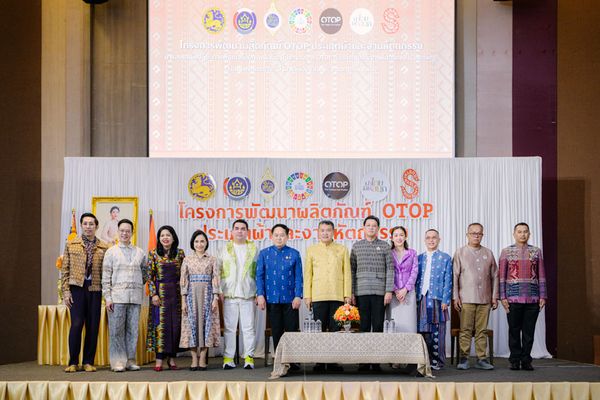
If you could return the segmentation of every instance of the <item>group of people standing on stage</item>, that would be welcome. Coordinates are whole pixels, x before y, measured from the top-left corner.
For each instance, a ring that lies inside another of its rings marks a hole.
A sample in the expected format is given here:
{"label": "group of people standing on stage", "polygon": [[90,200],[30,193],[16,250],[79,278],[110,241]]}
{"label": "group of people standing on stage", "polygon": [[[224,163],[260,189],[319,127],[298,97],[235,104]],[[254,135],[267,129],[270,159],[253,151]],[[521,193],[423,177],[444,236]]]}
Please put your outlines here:
{"label": "group of people standing on stage", "polygon": [[[458,249],[453,257],[439,250],[440,234],[435,228],[425,231],[425,252],[418,255],[408,245],[406,228],[398,226],[390,230],[391,244],[379,239],[380,219],[369,215],[363,222],[365,238],[354,243],[350,252],[345,246],[334,241],[334,223],[326,220],[318,222],[318,242],[306,250],[303,267],[300,253],[287,245],[290,229],[284,224],[275,224],[270,232],[273,245],[258,251],[256,244],[248,239],[248,222],[240,219],[232,223],[233,240],[227,242],[217,258],[208,254],[209,241],[205,232],[196,230],[190,239],[191,254],[185,255],[174,228],[164,225],[157,231],[157,247],[148,254],[131,244],[134,224],[125,218],[118,222],[118,243],[111,247],[96,237],[98,221],[92,213],[84,213],[80,219],[82,235],[66,243],[62,272],[63,301],[71,310],[69,341],[70,360],[66,372],[78,371],[82,327],[86,329],[82,364],[85,371],[95,371],[94,362],[103,294],[108,313],[111,369],[118,372],[141,369],[135,362],[139,320],[145,285],[150,299],[148,320],[147,349],[156,353],[155,371],[178,369],[175,359],[179,350],[190,349],[192,356],[191,370],[206,370],[208,363],[208,347],[219,347],[221,334],[219,302],[222,302],[224,351],[223,369],[234,369],[238,326],[242,340],[244,369],[254,369],[255,331],[255,309],[267,310],[275,350],[284,332],[298,331],[301,300],[321,323],[323,331],[338,329],[332,315],[344,303],[356,304],[360,312],[360,331],[383,332],[385,319],[394,319],[397,332],[421,333],[425,339],[433,369],[441,369],[445,363],[445,336],[451,301],[460,315],[460,356],[457,369],[468,369],[471,338],[475,333],[476,368],[493,369],[486,356],[486,331],[490,311],[500,300],[508,315],[511,369],[533,370],[530,357],[537,315],[546,302],[545,270],[540,249],[529,244],[529,227],[524,223],[517,224],[512,232],[516,242],[502,251],[498,267],[492,252],[481,245],[483,226],[476,222],[467,227],[467,245]],[[315,371],[342,371],[342,367],[336,364],[316,364]],[[360,364],[359,370],[380,370],[379,364]]]}

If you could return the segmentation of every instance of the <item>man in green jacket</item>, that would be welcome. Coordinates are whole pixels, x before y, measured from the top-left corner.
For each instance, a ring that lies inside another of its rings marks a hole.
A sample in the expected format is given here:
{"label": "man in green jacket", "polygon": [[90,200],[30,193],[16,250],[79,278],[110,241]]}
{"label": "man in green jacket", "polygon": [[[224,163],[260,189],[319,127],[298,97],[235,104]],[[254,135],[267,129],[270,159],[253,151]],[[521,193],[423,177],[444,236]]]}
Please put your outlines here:
{"label": "man in green jacket", "polygon": [[236,348],[236,333],[239,322],[243,345],[244,369],[254,369],[255,331],[255,317],[256,285],[255,277],[257,249],[255,243],[248,240],[248,223],[244,220],[238,219],[232,224],[233,236],[233,241],[227,242],[220,255],[219,260],[221,272],[221,291],[223,298],[224,337],[224,350],[223,369],[235,369],[234,357]]}

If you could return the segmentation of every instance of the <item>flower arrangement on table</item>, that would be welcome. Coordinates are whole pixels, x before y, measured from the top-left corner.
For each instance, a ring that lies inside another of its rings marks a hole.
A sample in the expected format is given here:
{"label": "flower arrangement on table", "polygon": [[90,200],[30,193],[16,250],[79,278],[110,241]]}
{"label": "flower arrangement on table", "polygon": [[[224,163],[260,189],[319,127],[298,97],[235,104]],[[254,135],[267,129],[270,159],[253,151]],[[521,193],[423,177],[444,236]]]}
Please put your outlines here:
{"label": "flower arrangement on table", "polygon": [[339,326],[343,326],[345,331],[349,331],[352,323],[360,321],[360,316],[358,308],[349,304],[344,304],[338,308],[334,314],[334,319],[338,324]]}

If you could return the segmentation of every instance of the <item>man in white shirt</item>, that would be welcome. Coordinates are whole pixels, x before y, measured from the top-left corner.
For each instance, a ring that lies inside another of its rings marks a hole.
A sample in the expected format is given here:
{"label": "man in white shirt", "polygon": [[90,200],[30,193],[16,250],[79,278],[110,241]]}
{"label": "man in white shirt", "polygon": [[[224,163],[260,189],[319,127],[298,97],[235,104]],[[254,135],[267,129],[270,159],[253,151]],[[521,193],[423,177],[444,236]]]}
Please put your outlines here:
{"label": "man in white shirt", "polygon": [[137,372],[140,368],[136,363],[136,349],[138,337],[139,319],[140,311],[143,298],[143,289],[146,260],[145,251],[131,244],[131,239],[133,232],[133,223],[127,219],[123,219],[118,222],[118,243],[108,249],[103,260],[102,279],[102,291],[108,313],[109,333],[109,349],[111,369],[116,372],[122,372],[126,369]]}
{"label": "man in white shirt", "polygon": [[220,255],[219,260],[221,275],[221,290],[223,299],[224,337],[224,348],[223,369],[235,369],[234,357],[236,349],[236,333],[239,321],[244,350],[244,369],[254,369],[255,331],[256,271],[256,263],[257,249],[255,243],[248,240],[248,223],[244,220],[238,219],[232,224],[233,241],[227,242]]}
{"label": "man in white shirt", "polygon": [[433,370],[439,370],[444,366],[446,357],[445,349],[446,323],[449,319],[448,313],[452,292],[452,259],[450,255],[439,250],[440,237],[438,231],[434,229],[428,229],[425,234],[425,242],[427,251],[418,256],[418,265],[419,269],[416,283],[417,305],[417,331],[423,335],[426,342]]}

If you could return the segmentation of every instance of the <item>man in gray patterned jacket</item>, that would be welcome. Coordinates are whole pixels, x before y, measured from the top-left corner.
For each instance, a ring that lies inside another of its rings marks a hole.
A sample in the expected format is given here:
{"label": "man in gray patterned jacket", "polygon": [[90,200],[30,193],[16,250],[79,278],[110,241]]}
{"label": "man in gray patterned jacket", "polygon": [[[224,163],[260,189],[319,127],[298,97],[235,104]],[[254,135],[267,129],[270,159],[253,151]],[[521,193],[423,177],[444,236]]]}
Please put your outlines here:
{"label": "man in gray patterned jacket", "polygon": [[[394,283],[394,265],[390,247],[386,242],[378,238],[380,222],[376,216],[371,215],[366,217],[363,223],[365,238],[355,243],[352,248],[350,258],[352,277],[352,299],[359,309],[360,317],[360,329],[364,332],[383,332],[385,310],[385,306],[391,302]],[[364,371],[371,369],[377,371],[381,370],[379,364],[365,364],[359,366],[359,370]]]}

